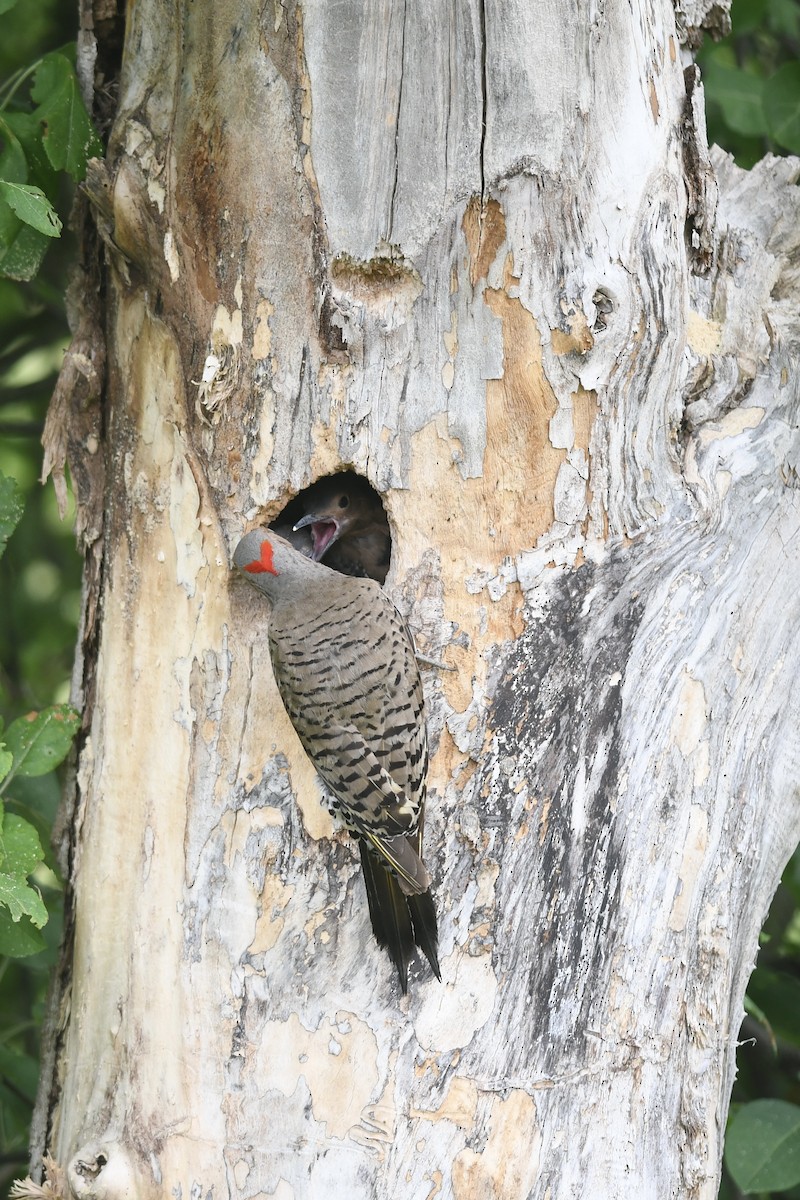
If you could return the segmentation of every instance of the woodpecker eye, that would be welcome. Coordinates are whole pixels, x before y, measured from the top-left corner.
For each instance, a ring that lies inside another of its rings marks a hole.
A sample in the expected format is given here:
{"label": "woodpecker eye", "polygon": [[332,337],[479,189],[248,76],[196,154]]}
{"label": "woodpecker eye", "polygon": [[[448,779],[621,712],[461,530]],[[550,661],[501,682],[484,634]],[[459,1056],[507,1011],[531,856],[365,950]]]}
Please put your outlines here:
{"label": "woodpecker eye", "polygon": [[342,495],[339,500],[339,509],[346,509],[349,505],[349,497],[346,495]]}

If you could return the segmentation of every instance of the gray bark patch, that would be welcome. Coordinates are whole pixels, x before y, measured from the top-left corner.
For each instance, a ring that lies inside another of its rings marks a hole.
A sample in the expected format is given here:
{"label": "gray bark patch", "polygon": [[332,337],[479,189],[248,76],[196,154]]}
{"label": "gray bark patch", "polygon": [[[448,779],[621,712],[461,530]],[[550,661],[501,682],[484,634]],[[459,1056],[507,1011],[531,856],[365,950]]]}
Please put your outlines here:
{"label": "gray bark patch", "polygon": [[[529,1004],[536,1005],[543,1050],[548,1043],[551,1024],[567,1020],[581,1030],[594,993],[606,984],[608,933],[619,907],[620,858],[623,838],[613,819],[619,779],[623,672],[645,608],[642,596],[626,587],[632,557],[630,548],[600,569],[591,564],[554,582],[547,611],[531,621],[510,657],[490,712],[490,724],[497,732],[497,761],[504,765],[492,786],[492,801],[504,810],[498,823],[507,830],[497,885],[496,957],[501,970],[517,977],[503,994],[503,1029],[530,1028]],[[515,1069],[522,1070],[531,1050],[522,1040],[513,1056]],[[530,931],[526,944],[511,934],[522,927]],[[528,796],[522,812],[514,812],[520,794]],[[583,1037],[576,1036],[575,1053],[583,1054]],[[512,946],[517,957],[508,961]]]}

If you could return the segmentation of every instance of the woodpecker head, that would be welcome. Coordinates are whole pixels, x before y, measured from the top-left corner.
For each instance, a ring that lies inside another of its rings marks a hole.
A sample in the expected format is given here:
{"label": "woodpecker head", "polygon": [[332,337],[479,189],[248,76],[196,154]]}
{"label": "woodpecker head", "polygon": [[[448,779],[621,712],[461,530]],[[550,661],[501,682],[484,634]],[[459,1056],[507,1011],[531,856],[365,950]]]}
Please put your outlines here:
{"label": "woodpecker head", "polygon": [[320,572],[329,573],[323,565],[315,563],[298,551],[287,541],[271,530],[258,527],[245,535],[234,550],[234,564],[254,586],[275,600],[310,582],[318,585]]}

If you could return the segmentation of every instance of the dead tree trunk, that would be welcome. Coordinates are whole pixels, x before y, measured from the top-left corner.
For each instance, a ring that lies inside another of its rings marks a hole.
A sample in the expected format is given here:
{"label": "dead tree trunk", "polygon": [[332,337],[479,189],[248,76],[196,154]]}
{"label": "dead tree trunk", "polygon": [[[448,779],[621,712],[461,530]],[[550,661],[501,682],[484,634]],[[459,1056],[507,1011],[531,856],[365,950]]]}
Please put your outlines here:
{"label": "dead tree trunk", "polygon": [[[141,0],[130,6],[118,110],[108,154],[107,371],[101,444],[72,438],[73,473],[83,487],[91,454],[106,465],[103,508],[84,490],[80,517],[95,550],[77,692],[87,714],[70,827],[70,936],[61,977],[61,1018],[39,1104],[48,1145],[80,1197],[614,1198],[715,1197],[742,998],[766,908],[798,834],[798,501],[798,163],[770,158],[748,175],[705,148],[702,94],[686,50],[689,20],[666,0],[601,3],[273,3]],[[320,787],[280,706],[269,667],[265,608],[229,571],[231,549],[247,525],[270,521],[298,488],[342,467],[364,474],[384,497],[394,539],[388,586],[424,652],[456,669],[425,672],[433,756],[425,846],[440,911],[443,984],[420,973],[402,1000],[388,959],[372,943],[355,848],[319,808]]]}

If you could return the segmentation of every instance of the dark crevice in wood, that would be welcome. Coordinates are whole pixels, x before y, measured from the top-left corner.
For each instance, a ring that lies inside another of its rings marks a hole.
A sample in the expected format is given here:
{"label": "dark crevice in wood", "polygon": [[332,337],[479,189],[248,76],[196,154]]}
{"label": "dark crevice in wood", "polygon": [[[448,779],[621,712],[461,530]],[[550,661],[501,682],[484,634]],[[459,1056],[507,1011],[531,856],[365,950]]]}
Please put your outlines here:
{"label": "dark crevice in wood", "polygon": [[400,58],[400,74],[395,123],[395,132],[394,177],[390,205],[387,241],[392,244],[394,237],[394,229],[395,207],[399,176],[399,156],[400,124],[403,100],[403,91],[405,60],[405,50],[407,6],[404,0]]}

